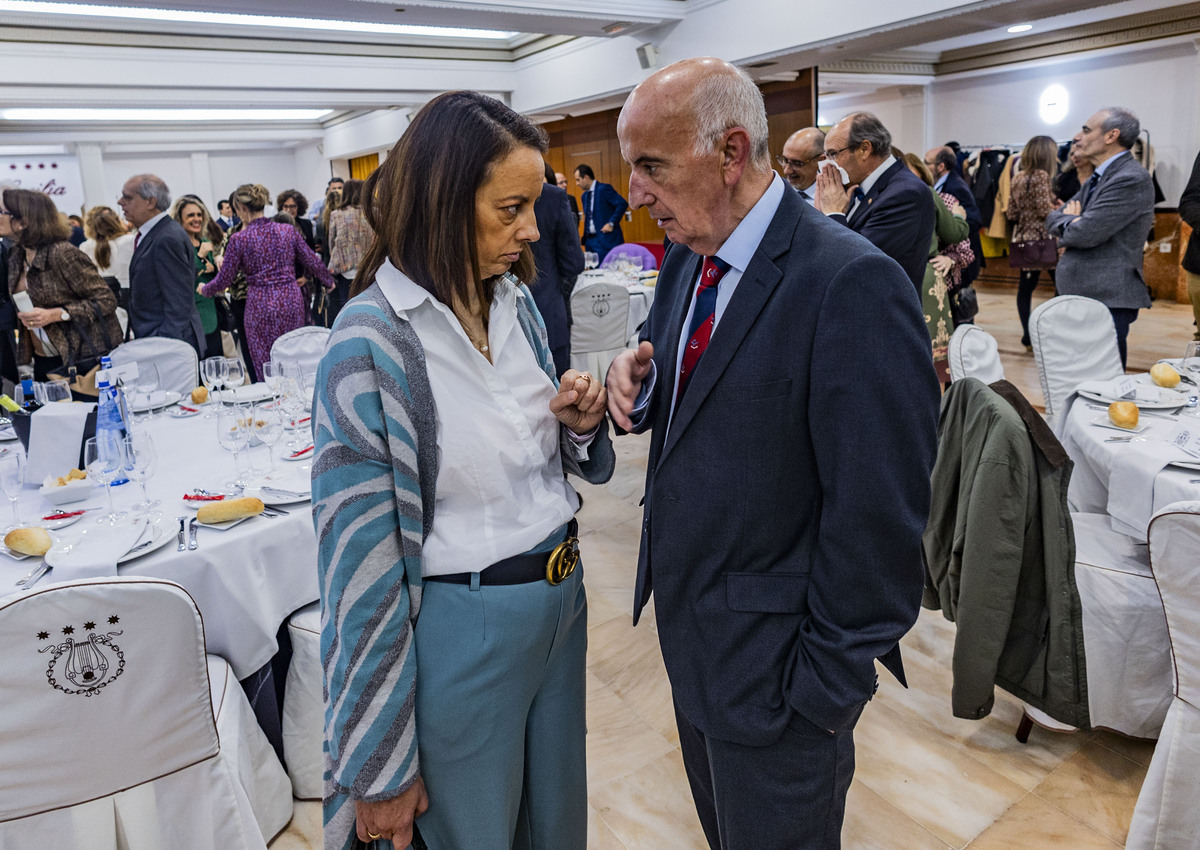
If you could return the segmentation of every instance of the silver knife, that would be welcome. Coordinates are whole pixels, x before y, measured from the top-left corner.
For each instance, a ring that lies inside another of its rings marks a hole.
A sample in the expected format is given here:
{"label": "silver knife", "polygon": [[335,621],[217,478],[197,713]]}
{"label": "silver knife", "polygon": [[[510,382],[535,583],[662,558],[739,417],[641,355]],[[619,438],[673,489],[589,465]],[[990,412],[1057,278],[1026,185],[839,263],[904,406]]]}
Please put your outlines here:
{"label": "silver knife", "polygon": [[51,568],[46,561],[43,561],[30,577],[24,581],[22,588],[27,590],[35,585]]}
{"label": "silver knife", "polygon": [[177,542],[177,551],[181,552],[186,550],[185,533],[185,529],[187,517],[183,516],[179,516],[177,519],[179,523],[179,528]]}
{"label": "silver knife", "polygon": [[190,519],[189,528],[189,535],[188,550],[194,550],[198,549],[197,533],[198,527],[198,517],[194,517]]}

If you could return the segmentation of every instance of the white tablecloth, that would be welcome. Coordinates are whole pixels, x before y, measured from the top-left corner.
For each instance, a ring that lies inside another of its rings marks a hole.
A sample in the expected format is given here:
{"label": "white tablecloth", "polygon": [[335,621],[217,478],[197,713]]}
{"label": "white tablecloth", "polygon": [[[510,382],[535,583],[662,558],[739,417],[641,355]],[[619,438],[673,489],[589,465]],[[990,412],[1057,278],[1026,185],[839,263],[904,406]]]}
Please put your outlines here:
{"label": "white tablecloth", "polygon": [[[225,531],[200,527],[197,532],[198,550],[176,552],[177,516],[195,516],[182,502],[182,496],[197,487],[215,491],[234,474],[233,456],[216,445],[216,418],[173,419],[163,415],[147,425],[158,455],[158,470],[148,487],[152,498],[161,499],[162,524],[171,534],[170,544],[118,568],[120,575],[163,577],[181,584],[195,599],[203,618],[208,651],[226,659],[241,680],[263,666],[277,652],[276,633],[288,614],[319,598],[315,538],[309,501],[283,507],[290,514],[276,518],[257,516]],[[307,491],[312,458],[302,462],[277,461],[278,487]],[[39,562],[35,557],[16,562],[0,554],[0,596],[21,591],[13,584]],[[18,503],[21,519],[27,522],[50,513],[55,508],[30,487]],[[101,505],[104,509],[86,514],[79,524],[96,521],[92,518],[108,509],[103,487],[97,487],[90,499],[63,506],[63,511]],[[112,488],[117,509],[124,509],[141,498],[141,486],[132,482]],[[248,462],[266,469],[266,447],[257,447],[241,453],[243,469]],[[36,586],[40,588],[53,579],[53,571]],[[275,448],[278,457],[284,454],[282,440]],[[64,535],[79,525],[63,528]],[[308,440],[306,427],[299,432]]]}

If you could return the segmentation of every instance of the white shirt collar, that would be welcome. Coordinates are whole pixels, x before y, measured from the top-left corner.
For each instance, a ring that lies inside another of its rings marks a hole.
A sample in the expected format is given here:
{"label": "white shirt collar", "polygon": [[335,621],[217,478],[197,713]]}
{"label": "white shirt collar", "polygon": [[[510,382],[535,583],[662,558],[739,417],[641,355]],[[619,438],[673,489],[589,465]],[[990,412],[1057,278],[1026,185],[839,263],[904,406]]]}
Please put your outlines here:
{"label": "white shirt collar", "polygon": [[139,227],[138,231],[143,238],[157,225],[159,221],[168,214],[164,211],[159,213]]}
{"label": "white shirt collar", "polygon": [[860,187],[864,195],[869,193],[880,176],[896,162],[896,158],[890,154],[882,164],[877,167],[862,183]]}
{"label": "white shirt collar", "polygon": [[1122,156],[1132,153],[1128,150],[1124,150],[1107,159],[1102,163],[1096,167],[1095,172],[1098,178],[1103,175],[1104,172],[1111,164]]}
{"label": "white shirt collar", "polygon": [[784,184],[782,179],[775,173],[765,192],[718,250],[716,255],[740,272],[744,272],[763,238],[778,208],[784,193]]}
{"label": "white shirt collar", "polygon": [[940,191],[946,182],[949,176],[949,172],[944,173],[935,181],[934,186],[935,191]]}
{"label": "white shirt collar", "polygon": [[[375,282],[392,308],[400,315],[418,308],[427,302],[453,316],[453,312],[448,305],[443,304],[430,292],[409,278],[385,259],[383,264],[375,274]],[[494,290],[494,303],[515,304],[517,298],[524,298],[524,294],[518,289],[515,277],[505,273],[497,283]]]}

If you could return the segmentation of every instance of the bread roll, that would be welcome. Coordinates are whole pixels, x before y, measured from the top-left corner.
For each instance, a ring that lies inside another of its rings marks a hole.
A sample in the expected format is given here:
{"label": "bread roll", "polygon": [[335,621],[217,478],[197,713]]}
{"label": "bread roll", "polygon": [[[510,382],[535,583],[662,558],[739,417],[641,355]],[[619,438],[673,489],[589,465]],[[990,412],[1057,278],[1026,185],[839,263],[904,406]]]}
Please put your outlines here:
{"label": "bread roll", "polygon": [[1158,363],[1150,368],[1150,375],[1153,382],[1159,386],[1166,388],[1172,388],[1176,386],[1180,383],[1181,378],[1179,374],[1170,364],[1164,363]]}
{"label": "bread roll", "polygon": [[1108,416],[1113,425],[1125,429],[1133,429],[1137,427],[1139,418],[1139,412],[1137,406],[1133,402],[1121,401],[1110,404],[1108,408]]}
{"label": "bread roll", "polygon": [[191,401],[196,404],[203,404],[208,400],[209,392],[207,388],[202,386],[196,388],[191,391]]}
{"label": "bread roll", "polygon": [[213,524],[258,515],[264,510],[264,503],[258,498],[245,497],[245,498],[228,499],[203,505],[198,509],[197,516],[199,521],[204,524]]}
{"label": "bread roll", "polygon": [[42,556],[51,548],[52,540],[47,530],[40,527],[21,527],[7,533],[4,538],[4,544],[9,550],[27,555]]}

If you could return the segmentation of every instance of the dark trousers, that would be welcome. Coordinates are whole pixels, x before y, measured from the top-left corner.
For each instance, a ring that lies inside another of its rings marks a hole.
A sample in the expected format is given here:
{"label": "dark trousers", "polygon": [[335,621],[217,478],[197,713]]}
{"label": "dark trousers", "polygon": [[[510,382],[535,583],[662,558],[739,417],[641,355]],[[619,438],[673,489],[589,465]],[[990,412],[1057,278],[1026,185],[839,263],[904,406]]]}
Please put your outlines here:
{"label": "dark trousers", "polygon": [[796,712],[778,743],[763,747],[749,747],[707,737],[687,720],[676,703],[675,712],[682,753],[697,812],[709,844],[713,850],[838,850],[847,796],[854,770],[854,747],[851,729],[834,734],[817,727]]}
{"label": "dark trousers", "polygon": [[1126,366],[1127,358],[1127,337],[1130,325],[1138,318],[1138,308],[1116,308],[1108,307],[1115,327],[1120,358],[1123,370]]}
{"label": "dark trousers", "polygon": [[[1031,304],[1032,294],[1036,289],[1040,275],[1040,270],[1034,269],[1030,270],[1022,269],[1020,273],[1017,296],[1017,308],[1023,332],[1021,343],[1026,346],[1031,345],[1028,327],[1028,323],[1031,310]],[[1056,281],[1055,270],[1051,269],[1048,272],[1052,282]]]}

